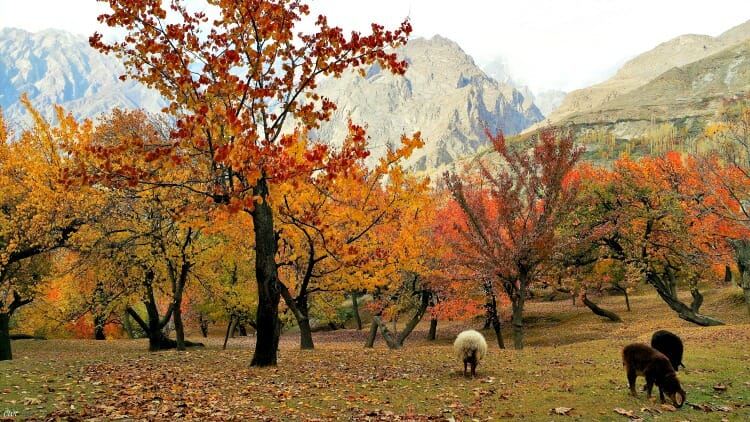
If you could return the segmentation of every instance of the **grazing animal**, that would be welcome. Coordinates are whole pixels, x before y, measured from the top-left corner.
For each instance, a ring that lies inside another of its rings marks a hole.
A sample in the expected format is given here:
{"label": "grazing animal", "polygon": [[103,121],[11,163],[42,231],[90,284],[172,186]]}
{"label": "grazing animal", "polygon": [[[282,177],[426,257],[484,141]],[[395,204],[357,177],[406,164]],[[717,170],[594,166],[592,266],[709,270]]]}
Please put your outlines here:
{"label": "grazing animal", "polygon": [[685,367],[682,362],[683,352],[683,344],[679,336],[671,332],[664,330],[659,330],[654,333],[651,339],[651,347],[652,347],[661,352],[668,357],[674,370],[678,371],[680,366]]}
{"label": "grazing animal", "polygon": [[631,395],[637,397],[635,386],[637,376],[642,374],[646,379],[646,390],[649,398],[651,398],[652,389],[654,384],[658,385],[661,403],[665,402],[665,393],[677,408],[681,407],[686,399],[686,393],[681,387],[676,373],[667,357],[662,353],[644,343],[634,343],[624,347],[622,352],[623,362],[627,375]]}
{"label": "grazing animal", "polygon": [[464,368],[463,373],[465,377],[467,374],[467,366],[470,366],[470,374],[473,378],[476,374],[476,368],[482,358],[486,355],[487,349],[487,344],[482,334],[475,330],[467,330],[460,333],[459,334],[453,344],[454,350],[459,359],[463,361]]}

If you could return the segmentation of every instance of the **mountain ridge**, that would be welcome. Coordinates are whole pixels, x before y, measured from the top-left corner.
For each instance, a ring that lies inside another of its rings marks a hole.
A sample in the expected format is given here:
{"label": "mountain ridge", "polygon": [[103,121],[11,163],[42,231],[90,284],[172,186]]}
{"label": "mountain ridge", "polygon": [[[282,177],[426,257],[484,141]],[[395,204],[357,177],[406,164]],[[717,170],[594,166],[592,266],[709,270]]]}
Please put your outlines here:
{"label": "mountain ridge", "polygon": [[519,90],[496,81],[479,68],[469,56],[455,42],[438,35],[429,39],[417,38],[395,51],[410,63],[405,76],[395,76],[383,71],[376,65],[368,67],[364,79],[352,73],[344,75],[340,78],[321,81],[318,91],[321,95],[332,98],[338,105],[331,122],[326,122],[313,134],[321,139],[343,139],[346,135],[345,121],[351,116],[355,123],[368,125],[368,135],[381,150],[373,154],[373,160],[382,155],[386,146],[397,142],[402,134],[408,135],[419,130],[427,144],[406,161],[406,166],[418,170],[434,169],[454,162],[457,158],[474,153],[487,143],[485,129],[513,134],[544,118],[531,99],[525,98]]}
{"label": "mountain ridge", "polygon": [[[675,84],[671,84],[674,92],[670,93],[660,86],[671,85],[665,80],[671,77],[680,79],[679,73],[676,69],[687,69],[691,64],[706,60],[714,60],[735,46],[750,38],[750,20],[726,31],[716,37],[692,34],[681,35],[664,42],[626,62],[613,77],[601,83],[569,93],[563,101],[560,107],[548,116],[547,124],[579,123],[599,121],[610,121],[618,119],[632,119],[637,117],[610,112],[630,107],[635,108],[640,96],[644,96],[643,101],[651,101],[656,94],[648,92],[655,89],[659,94],[668,98],[679,94],[679,87]],[[683,86],[684,90],[679,96],[696,96],[695,101],[700,101],[703,93],[698,91],[692,92],[692,87]],[[730,94],[737,87],[733,86],[716,93]],[[538,130],[540,124],[527,129],[526,133]],[[705,107],[699,114],[705,114]],[[701,67],[711,67],[704,63]],[[666,118],[669,113],[662,113]]]}
{"label": "mountain ridge", "polygon": [[93,118],[116,107],[129,109],[143,108],[151,112],[159,112],[165,104],[159,94],[132,80],[120,81],[119,76],[124,73],[124,66],[115,58],[104,55],[90,47],[85,37],[58,30],[51,29],[33,33],[16,28],[1,28],[0,34],[0,105],[6,118],[21,126],[28,125],[28,115],[18,100],[22,93],[26,93],[33,106],[48,118],[53,118],[52,105],[60,105],[77,118]]}

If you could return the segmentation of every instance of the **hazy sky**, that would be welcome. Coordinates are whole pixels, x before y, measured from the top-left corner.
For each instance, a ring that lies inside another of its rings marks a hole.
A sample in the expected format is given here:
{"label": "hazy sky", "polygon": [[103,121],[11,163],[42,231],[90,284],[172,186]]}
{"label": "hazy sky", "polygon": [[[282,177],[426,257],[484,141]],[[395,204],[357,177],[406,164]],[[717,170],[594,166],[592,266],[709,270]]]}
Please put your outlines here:
{"label": "hazy sky", "polygon": [[[609,77],[626,60],[678,35],[690,33],[715,36],[750,19],[750,0],[466,0],[452,1],[430,0],[310,0],[314,16],[320,13],[327,15],[330,23],[351,30],[367,31],[371,22],[378,22],[391,29],[408,16],[411,20],[415,37],[429,37],[439,34],[455,41],[480,64],[499,56],[504,57],[514,77],[536,90],[552,88],[570,90],[593,84]],[[88,35],[99,27],[95,17],[108,7],[93,0],[0,0],[0,27],[16,27],[34,31],[52,27]]]}

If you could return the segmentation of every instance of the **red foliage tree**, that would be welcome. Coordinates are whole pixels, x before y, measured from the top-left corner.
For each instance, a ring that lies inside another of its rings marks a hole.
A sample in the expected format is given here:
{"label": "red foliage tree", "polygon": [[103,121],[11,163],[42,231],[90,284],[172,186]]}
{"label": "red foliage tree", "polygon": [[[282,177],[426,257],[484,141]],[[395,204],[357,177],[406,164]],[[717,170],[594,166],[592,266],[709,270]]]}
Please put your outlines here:
{"label": "red foliage tree", "polygon": [[486,132],[496,151],[504,161],[492,169],[488,163],[477,162],[479,179],[471,181],[454,174],[445,173],[444,178],[445,184],[467,218],[467,229],[461,233],[467,247],[462,253],[465,266],[486,270],[488,276],[498,280],[511,301],[514,345],[517,350],[523,348],[523,331],[522,314],[528,286],[538,277],[541,271],[564,244],[556,230],[570,211],[574,209],[579,187],[578,179],[570,176],[584,149],[574,146],[571,133],[565,133],[549,128],[530,139],[532,146],[531,150],[511,148],[502,134],[495,136]]}

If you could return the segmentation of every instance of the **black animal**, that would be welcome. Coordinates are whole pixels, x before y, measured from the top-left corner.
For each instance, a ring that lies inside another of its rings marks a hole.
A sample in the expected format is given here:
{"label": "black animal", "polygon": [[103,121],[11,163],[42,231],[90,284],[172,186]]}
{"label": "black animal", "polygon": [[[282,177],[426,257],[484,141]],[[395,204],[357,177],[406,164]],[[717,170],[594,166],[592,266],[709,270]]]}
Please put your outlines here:
{"label": "black animal", "polygon": [[649,399],[651,397],[653,385],[657,385],[659,389],[660,401],[665,403],[665,393],[678,409],[685,403],[686,393],[681,387],[676,373],[667,357],[662,353],[644,343],[634,343],[625,347],[622,352],[623,362],[627,376],[631,395],[637,397],[635,386],[637,376],[642,374],[646,379],[646,390]]}
{"label": "black animal", "polygon": [[680,337],[673,333],[665,330],[659,330],[652,335],[651,342],[651,346],[668,357],[674,370],[678,371],[680,366],[685,367],[682,361],[684,348]]}

